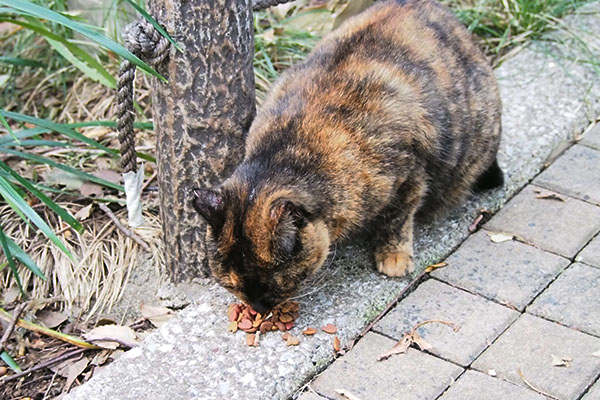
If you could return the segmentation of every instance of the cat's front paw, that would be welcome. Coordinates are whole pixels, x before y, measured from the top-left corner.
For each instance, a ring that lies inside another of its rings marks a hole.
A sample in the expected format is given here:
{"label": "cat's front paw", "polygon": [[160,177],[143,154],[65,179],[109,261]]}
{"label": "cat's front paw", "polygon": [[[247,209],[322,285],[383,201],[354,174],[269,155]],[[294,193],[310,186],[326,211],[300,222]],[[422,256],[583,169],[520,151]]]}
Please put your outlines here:
{"label": "cat's front paw", "polygon": [[392,277],[400,277],[405,275],[414,271],[412,252],[400,251],[397,249],[389,250],[391,249],[381,249],[375,252],[375,258],[378,271]]}

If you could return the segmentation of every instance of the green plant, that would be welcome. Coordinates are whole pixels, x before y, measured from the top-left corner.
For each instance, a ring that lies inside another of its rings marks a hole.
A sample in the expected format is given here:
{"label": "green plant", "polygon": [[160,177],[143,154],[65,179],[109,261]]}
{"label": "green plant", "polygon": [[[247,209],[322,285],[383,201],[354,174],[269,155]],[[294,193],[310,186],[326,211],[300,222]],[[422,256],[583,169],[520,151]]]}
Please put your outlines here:
{"label": "green plant", "polygon": [[[87,76],[109,87],[115,87],[115,79],[89,49],[97,45],[128,60],[150,74],[164,80],[162,76],[121,45],[101,34],[97,28],[83,23],[68,14],[64,2],[57,1],[50,4],[56,11],[25,0],[0,0],[0,17],[0,23],[7,22],[17,26],[28,34],[23,35],[23,44],[12,49],[21,50],[34,43],[33,36],[38,35],[44,39],[52,49]],[[75,130],[82,124],[74,126],[0,109],[0,122],[8,134],[0,135],[0,153],[37,163],[46,164],[73,174],[78,177],[120,191],[124,190],[121,186],[82,171],[69,165],[35,153],[30,150],[43,146],[47,148],[60,147],[72,147],[82,144],[100,150],[110,157],[117,157],[119,153]],[[52,189],[20,175],[5,162],[0,161],[0,196],[25,223],[36,228],[70,258],[75,258],[56,234],[27,201],[31,198],[49,208],[64,222],[77,231],[82,231],[82,224],[44,193]],[[0,266],[0,272],[7,266],[23,297],[26,293],[19,276],[16,261],[20,262],[35,275],[45,280],[44,274],[32,259],[6,234],[0,223],[0,246],[6,259]],[[18,67],[43,68],[43,62],[23,57],[18,50],[16,54],[0,58],[0,62]],[[0,358],[16,371],[19,367],[5,350]],[[73,39],[72,30],[87,38],[89,42],[82,43]],[[62,140],[53,140],[56,133],[62,136]],[[117,125],[114,122],[96,124]],[[129,0],[143,14],[143,10]],[[13,127],[7,120],[14,121]],[[13,128],[19,126],[19,131]]]}
{"label": "green plant", "polygon": [[541,34],[549,29],[556,28],[555,19],[572,12],[579,7],[591,1],[589,0],[505,0],[501,1],[491,0],[441,0],[454,10],[458,17],[468,28],[481,39],[488,54],[494,57],[496,63],[501,62],[505,54],[511,49],[524,44],[533,39],[538,38]]}

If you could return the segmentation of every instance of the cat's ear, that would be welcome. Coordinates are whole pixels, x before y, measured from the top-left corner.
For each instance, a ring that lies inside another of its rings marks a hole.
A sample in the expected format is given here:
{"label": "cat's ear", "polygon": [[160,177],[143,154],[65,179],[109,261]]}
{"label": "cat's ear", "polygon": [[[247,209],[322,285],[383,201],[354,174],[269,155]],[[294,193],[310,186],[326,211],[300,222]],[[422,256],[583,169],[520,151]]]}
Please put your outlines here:
{"label": "cat's ear", "polygon": [[198,212],[210,225],[214,227],[223,223],[224,211],[223,193],[219,190],[194,188],[193,193],[194,197],[193,202],[193,206]]}
{"label": "cat's ear", "polygon": [[274,238],[276,247],[279,252],[284,255],[291,256],[297,248],[300,233],[299,230],[308,224],[308,214],[304,208],[290,200],[279,200],[272,206],[270,215],[275,227],[275,234]]}

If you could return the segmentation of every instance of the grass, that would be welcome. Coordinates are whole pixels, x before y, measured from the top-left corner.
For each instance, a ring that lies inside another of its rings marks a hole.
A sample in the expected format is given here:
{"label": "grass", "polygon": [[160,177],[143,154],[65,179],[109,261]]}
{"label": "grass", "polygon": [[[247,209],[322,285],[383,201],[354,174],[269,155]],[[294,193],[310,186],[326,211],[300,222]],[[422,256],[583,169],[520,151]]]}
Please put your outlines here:
{"label": "grass", "polygon": [[511,50],[519,48],[548,30],[558,28],[557,19],[573,11],[592,0],[454,0],[444,0],[443,2],[453,9],[458,17],[480,40],[486,53],[492,58],[493,62],[497,65],[509,55]]}

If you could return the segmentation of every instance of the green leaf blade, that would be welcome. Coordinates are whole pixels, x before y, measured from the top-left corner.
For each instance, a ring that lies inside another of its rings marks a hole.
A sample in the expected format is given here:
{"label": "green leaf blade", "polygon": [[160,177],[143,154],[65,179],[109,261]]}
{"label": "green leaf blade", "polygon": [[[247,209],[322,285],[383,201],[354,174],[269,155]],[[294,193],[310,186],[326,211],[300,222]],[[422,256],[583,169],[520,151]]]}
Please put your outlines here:
{"label": "green leaf blade", "polygon": [[49,9],[25,0],[0,0],[0,3],[8,6],[23,13],[54,22],[67,27],[79,33],[109,50],[122,57],[128,60],[145,71],[165,82],[165,78],[151,67],[129,51],[124,47],[103,35],[83,25]]}
{"label": "green leaf blade", "polygon": [[2,351],[2,353],[0,353],[0,357],[14,372],[18,373],[22,372],[21,368],[19,366],[15,361],[6,351]]}
{"label": "green leaf blade", "polygon": [[[23,214],[52,242],[72,260],[75,261],[74,257],[54,232],[31,206],[24,201],[13,188],[6,178],[0,176],[0,194],[14,210],[18,209]],[[5,249],[9,249],[7,245]]]}

